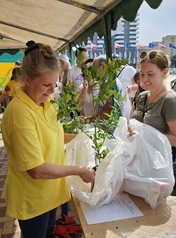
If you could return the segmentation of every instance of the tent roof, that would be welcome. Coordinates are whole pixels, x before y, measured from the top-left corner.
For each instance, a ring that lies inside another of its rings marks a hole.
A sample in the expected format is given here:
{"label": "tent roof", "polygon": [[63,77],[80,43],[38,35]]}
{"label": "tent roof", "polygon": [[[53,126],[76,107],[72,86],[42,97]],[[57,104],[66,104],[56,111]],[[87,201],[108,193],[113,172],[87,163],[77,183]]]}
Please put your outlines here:
{"label": "tent roof", "polygon": [[[13,1],[11,0],[0,0],[0,7],[1,11],[0,18],[0,49],[25,48],[25,43],[29,40],[33,40],[37,42],[46,43],[52,46],[54,50],[63,48],[65,46],[69,43],[73,42],[75,43],[85,39],[85,37],[92,37],[95,30],[100,36],[104,36],[104,16],[108,17],[108,21],[111,29],[116,29],[117,20],[122,16],[125,20],[132,21],[135,19],[138,10],[143,2],[143,0],[80,0],[76,1],[70,0],[22,0],[24,1],[18,0]],[[151,8],[155,9],[159,6],[162,0],[145,0]]]}

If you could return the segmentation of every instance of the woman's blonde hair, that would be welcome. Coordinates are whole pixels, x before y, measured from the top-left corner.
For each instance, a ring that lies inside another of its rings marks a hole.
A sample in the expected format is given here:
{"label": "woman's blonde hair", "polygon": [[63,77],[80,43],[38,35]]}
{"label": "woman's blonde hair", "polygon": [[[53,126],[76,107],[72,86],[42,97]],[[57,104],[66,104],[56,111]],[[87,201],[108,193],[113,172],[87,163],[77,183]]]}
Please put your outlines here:
{"label": "woman's blonde hair", "polygon": [[29,47],[27,48],[26,48],[22,62],[21,71],[22,78],[27,75],[31,78],[34,78],[40,75],[49,71],[49,72],[58,71],[59,73],[59,66],[58,61],[52,49],[49,45],[47,45],[40,43],[36,43],[33,41],[29,41],[26,45]]}

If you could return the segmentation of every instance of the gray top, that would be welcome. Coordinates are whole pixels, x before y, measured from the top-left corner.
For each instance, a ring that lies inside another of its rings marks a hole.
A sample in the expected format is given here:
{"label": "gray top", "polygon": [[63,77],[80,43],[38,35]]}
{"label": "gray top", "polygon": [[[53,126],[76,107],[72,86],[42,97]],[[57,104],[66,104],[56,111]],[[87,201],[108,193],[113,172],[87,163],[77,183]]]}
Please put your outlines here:
{"label": "gray top", "polygon": [[134,118],[139,121],[149,125],[160,131],[161,133],[165,134],[169,132],[169,128],[167,124],[167,122],[171,121],[172,120],[176,120],[176,92],[173,91],[175,90],[169,90],[156,102],[154,103],[149,101],[148,96],[149,91],[145,91],[139,94],[139,99],[136,106],[136,109],[133,114],[133,118]]}

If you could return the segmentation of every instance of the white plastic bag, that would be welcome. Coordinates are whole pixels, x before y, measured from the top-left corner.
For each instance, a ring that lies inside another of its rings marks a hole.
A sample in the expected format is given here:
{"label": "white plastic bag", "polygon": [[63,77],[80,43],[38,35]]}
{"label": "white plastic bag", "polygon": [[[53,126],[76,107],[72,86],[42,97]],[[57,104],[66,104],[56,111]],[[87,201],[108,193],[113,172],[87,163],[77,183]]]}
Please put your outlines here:
{"label": "white plastic bag", "polygon": [[[115,140],[106,140],[104,146],[108,148],[110,152],[104,160],[100,164],[96,173],[94,188],[92,192],[90,192],[90,186],[85,183],[77,176],[69,176],[68,179],[71,191],[79,200],[93,206],[99,206],[110,202],[114,198],[121,188],[125,191],[134,195],[142,197],[153,208],[154,208],[161,204],[171,193],[174,185],[174,178],[172,164],[172,160],[171,147],[167,137],[152,127],[139,122],[134,119],[130,119],[130,126],[135,132],[135,136],[128,137],[127,132],[127,120],[125,117],[121,117],[114,133]],[[91,140],[83,133],[79,133],[73,140],[66,145],[66,164],[71,165],[78,165],[90,167],[95,167],[94,152]],[[92,133],[91,128],[89,133]]]}
{"label": "white plastic bag", "polygon": [[[78,176],[69,176],[68,180],[71,192],[81,201],[87,203],[92,206],[99,206],[110,202],[116,195],[120,189],[123,181],[124,176],[123,172],[121,156],[123,152],[121,139],[114,141],[106,140],[105,145],[111,152],[107,156],[101,163],[98,168],[96,172],[95,182],[94,187],[92,192],[90,192],[90,184],[88,185],[81,180]],[[66,145],[66,165],[78,165],[90,167],[94,167],[95,165],[94,155],[94,151],[91,146],[91,140],[83,133],[79,133],[73,140]]]}
{"label": "white plastic bag", "polygon": [[124,96],[125,100],[123,101],[122,112],[123,118],[124,116],[127,120],[128,122],[129,120],[131,115],[132,105],[130,101],[129,95],[126,89],[126,92]]}
{"label": "white plastic bag", "polygon": [[166,136],[157,130],[150,126],[139,122],[134,119],[130,119],[130,124],[131,128],[137,133],[133,137],[135,144],[132,140],[132,143],[135,147],[135,153],[131,161],[123,161],[124,174],[125,176],[122,186],[123,190],[130,193],[144,198],[147,203],[149,203],[152,208],[155,208],[159,205],[171,194],[174,184],[174,179],[172,163],[172,159],[171,146]]}

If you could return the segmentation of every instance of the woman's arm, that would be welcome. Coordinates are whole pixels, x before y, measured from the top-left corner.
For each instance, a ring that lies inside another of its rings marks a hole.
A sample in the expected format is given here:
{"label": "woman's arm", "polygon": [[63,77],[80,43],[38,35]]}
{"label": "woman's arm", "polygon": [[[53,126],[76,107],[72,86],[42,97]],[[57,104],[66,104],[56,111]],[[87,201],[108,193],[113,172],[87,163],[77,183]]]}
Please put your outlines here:
{"label": "woman's arm", "polygon": [[79,96],[78,96],[81,102],[81,107],[84,103],[84,101],[85,95],[88,89],[88,81],[86,80],[84,80],[82,90],[80,92]]}
{"label": "woman's arm", "polygon": [[72,175],[76,175],[80,177],[81,177],[82,180],[87,183],[95,181],[94,180],[94,170],[92,169],[80,166],[74,166],[58,165],[46,162],[45,163],[27,171],[30,176],[34,179],[55,179],[64,177]]}
{"label": "woman's arm", "polygon": [[9,97],[7,96],[9,95],[4,94],[1,94],[0,97],[0,104]]}
{"label": "woman's arm", "polygon": [[138,84],[133,84],[135,85],[130,85],[126,86],[127,93],[130,93],[132,91],[137,91],[138,89]]}
{"label": "woman's arm", "polygon": [[166,134],[167,137],[171,144],[171,145],[176,147],[176,120],[173,120],[166,123],[168,124],[170,131],[170,133]]}

